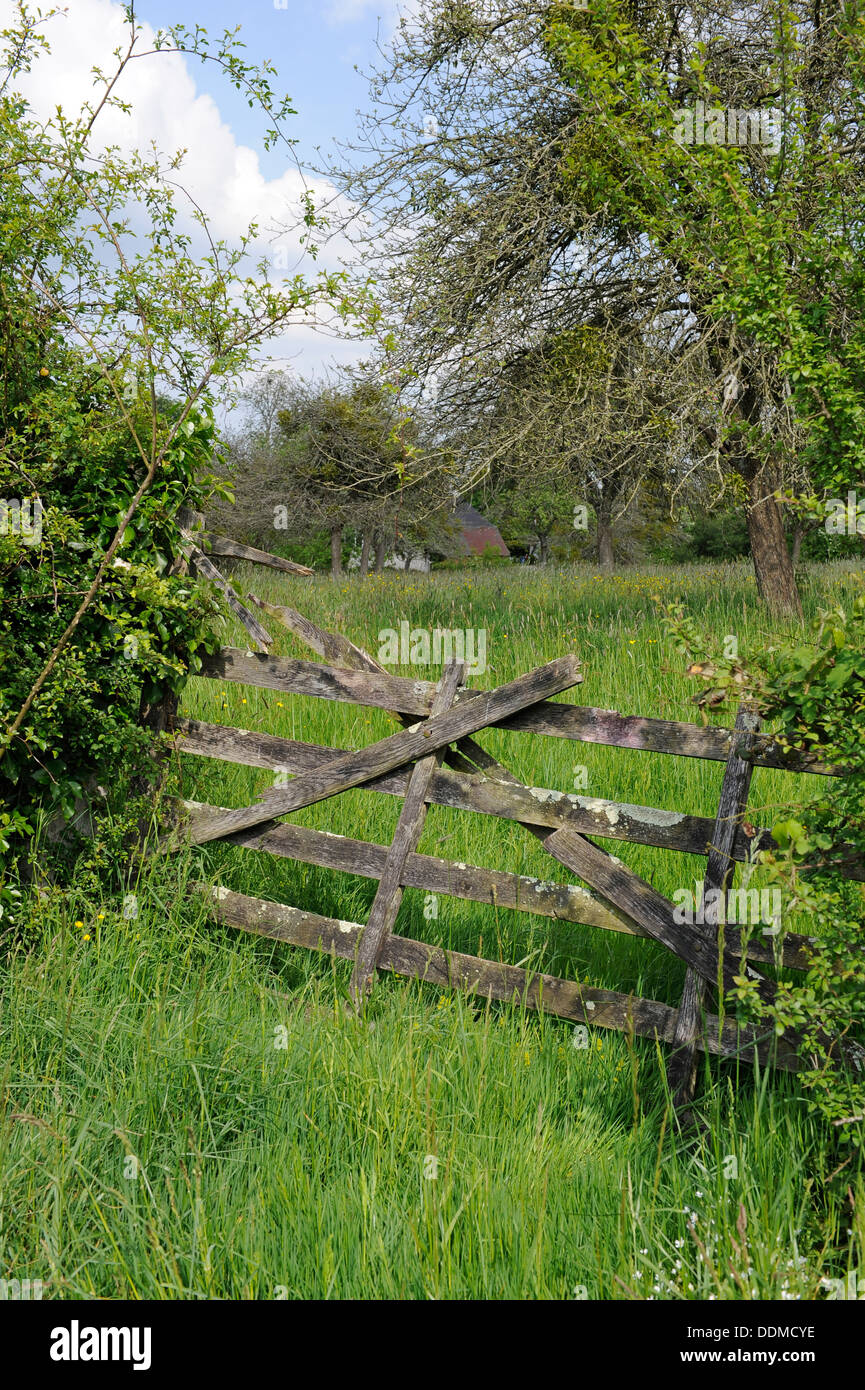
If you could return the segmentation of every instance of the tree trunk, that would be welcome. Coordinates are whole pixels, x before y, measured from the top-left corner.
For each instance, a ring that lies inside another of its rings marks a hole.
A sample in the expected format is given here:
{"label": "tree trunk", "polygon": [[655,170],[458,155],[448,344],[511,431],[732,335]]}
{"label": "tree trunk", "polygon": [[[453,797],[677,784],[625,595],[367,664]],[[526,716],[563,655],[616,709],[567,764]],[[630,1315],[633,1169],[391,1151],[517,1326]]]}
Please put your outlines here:
{"label": "tree trunk", "polygon": [[791,564],[795,572],[795,570],[799,563],[801,548],[804,532],[804,527],[797,526],[794,531],[791,558]]}
{"label": "tree trunk", "polygon": [[758,592],[770,611],[778,616],[791,615],[802,618],[802,610],[791,557],[787,545],[780,507],[773,494],[772,485],[765,476],[756,473],[748,479],[749,497],[747,519],[751,551],[755,569]]}
{"label": "tree trunk", "polygon": [[551,538],[549,534],[539,534],[538,540],[539,546],[539,564],[544,567],[549,563],[551,547]]}
{"label": "tree trunk", "polygon": [[385,558],[385,537],[382,531],[375,532],[374,548],[374,573],[379,574],[382,572]]}
{"label": "tree trunk", "polygon": [[[748,450],[744,435],[738,430],[726,441],[725,450],[733,466],[740,473],[748,488],[747,521],[751,553],[754,565],[758,593],[770,612],[779,617],[788,616],[802,618],[802,608],[795,578],[794,566],[786,540],[781,508],[774,495],[775,483],[769,468],[763,468]],[[763,397],[748,376],[744,375],[745,386],[736,404],[736,411],[740,418],[755,428],[759,425]]]}
{"label": "tree trunk", "polygon": [[331,550],[331,572],[332,578],[336,579],[340,577],[342,573],[342,562],[341,558],[342,542],[342,526],[337,525],[332,527],[330,532]]}
{"label": "tree trunk", "polygon": [[369,568],[369,559],[372,546],[372,533],[366,529],[363,533],[362,544],[360,559],[360,573],[361,577],[366,576]]}
{"label": "tree trunk", "polygon": [[613,567],[614,557],[612,528],[608,518],[602,518],[599,514],[597,522],[597,535],[598,563],[601,568],[609,569]]}

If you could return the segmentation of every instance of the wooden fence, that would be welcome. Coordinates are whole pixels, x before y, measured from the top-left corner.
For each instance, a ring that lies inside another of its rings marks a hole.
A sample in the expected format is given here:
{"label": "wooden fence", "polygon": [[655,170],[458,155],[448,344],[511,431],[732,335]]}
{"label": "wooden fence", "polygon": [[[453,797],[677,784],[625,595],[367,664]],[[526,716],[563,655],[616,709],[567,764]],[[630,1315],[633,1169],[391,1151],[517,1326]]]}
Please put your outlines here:
{"label": "wooden fence", "polygon": [[[388,710],[404,727],[369,747],[348,751],[181,717],[176,720],[176,746],[182,753],[290,774],[293,779],[238,810],[187,801],[185,822],[166,839],[166,847],[217,840],[376,880],[379,886],[366,924],[343,921],[202,884],[219,922],[354,961],[350,994],[359,1008],[378,968],[491,999],[506,1000],[580,1023],[660,1040],[673,1048],[667,1072],[678,1109],[693,1097],[698,1050],[796,1069],[795,1038],[743,1027],[707,1011],[714,986],[724,991],[744,972],[767,1001],[775,988],[760,964],[807,968],[810,938],[785,931],[752,936],[718,920],[718,891],[727,892],[737,863],[752,860],[755,850],[774,844],[768,830],[750,825],[746,809],[753,771],[764,766],[834,776],[841,770],[781,749],[747,708],[740,709],[734,729],[712,728],[550,701],[582,680],[576,656],[566,655],[490,692],[465,688],[462,663],[449,662],[439,683],[391,675],[342,635],[325,631],[294,610],[247,597],[254,607],[287,628],[321,658],[315,662],[270,656],[268,632],[231,589],[232,606],[262,650],[255,652],[229,647],[202,659],[205,678]],[[688,965],[680,1008],[445,949],[393,934],[404,887],[656,940]],[[524,785],[477,743],[474,736],[487,728],[726,763],[717,813],[710,818]],[[581,882],[565,885],[416,853],[430,803],[517,821]],[[674,904],[593,840],[632,842],[706,857],[702,910],[693,926],[676,921]],[[352,788],[403,799],[393,843],[385,846],[279,821],[279,817]],[[189,558],[206,574],[214,568],[189,536]],[[862,865],[852,864],[846,876],[865,879]]]}

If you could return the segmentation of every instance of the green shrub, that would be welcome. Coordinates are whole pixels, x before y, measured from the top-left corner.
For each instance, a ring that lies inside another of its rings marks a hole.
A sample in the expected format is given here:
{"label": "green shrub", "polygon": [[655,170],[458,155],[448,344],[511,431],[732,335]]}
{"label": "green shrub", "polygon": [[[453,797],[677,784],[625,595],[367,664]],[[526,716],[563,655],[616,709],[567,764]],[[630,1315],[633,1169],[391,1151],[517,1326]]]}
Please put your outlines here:
{"label": "green shrub", "polygon": [[860,581],[858,594],[849,603],[821,611],[806,638],[772,645],[765,653],[731,657],[708,652],[705,641],[679,605],[668,606],[668,624],[693,672],[712,688],[712,706],[721,710],[731,697],[748,698],[774,726],[773,735],[781,750],[804,750],[820,762],[844,769],[842,777],[821,777],[818,792],[785,809],[772,828],[778,849],[759,853],[759,862],[782,894],[782,924],[795,914],[806,914],[815,935],[807,971],[793,978],[780,977],[773,1003],[763,1002],[756,993],[756,980],[741,974],[732,1000],[747,1018],[771,1020],[778,1035],[791,1029],[802,1060],[804,1082],[817,1109],[840,1130],[840,1140],[865,1147],[865,944],[865,895],[862,884],[843,877],[846,869],[865,866],[865,594]]}

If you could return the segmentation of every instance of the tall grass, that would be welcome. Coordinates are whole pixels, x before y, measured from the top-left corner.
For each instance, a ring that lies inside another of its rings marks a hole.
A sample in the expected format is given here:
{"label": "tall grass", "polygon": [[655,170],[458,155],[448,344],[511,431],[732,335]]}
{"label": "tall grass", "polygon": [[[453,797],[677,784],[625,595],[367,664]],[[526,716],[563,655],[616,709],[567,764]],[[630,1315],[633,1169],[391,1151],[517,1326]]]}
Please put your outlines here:
{"label": "tall grass", "polygon": [[[124,917],[121,887],[35,903],[28,932],[4,939],[0,1064],[2,1079],[0,1277],[42,1279],[49,1297],[769,1298],[822,1296],[821,1280],[865,1268],[865,1175],[811,1116],[797,1078],[703,1060],[700,1105],[706,1132],[687,1139],[667,1121],[663,1048],[596,1028],[584,1050],[563,1021],[383,976],[363,1020],[345,1015],[348,964],[217,927],[189,885],[198,878],[354,921],[366,920],[375,883],[218,844],[154,864],[135,886],[137,917]],[[344,581],[296,580],[241,568],[234,584],[295,607],[377,653],[379,631],[400,625],[486,629],[489,669],[474,684],[495,686],[570,649],[582,658],[584,682],[563,699],[635,713],[694,719],[691,692],[661,628],[652,596],[681,597],[715,634],[765,646],[781,629],[768,623],[744,567],[623,572],[513,570]],[[676,1004],[684,970],[667,952],[646,941],[441,897],[430,917],[421,892],[407,891],[397,927],[401,933]],[[567,791],[584,765],[589,795],[713,815],[723,769],[720,765],[491,730],[480,741],[525,781]],[[183,697],[185,714],[348,749],[393,730],[385,713],[196,679]],[[420,851],[565,882],[568,874],[517,824],[431,807]],[[298,813],[299,822],[386,844],[397,822],[399,800],[356,791]],[[264,773],[178,757],[174,775],[186,796],[240,806],[273,779]],[[614,852],[668,895],[702,875],[702,859],[609,842]],[[750,818],[765,824],[807,781],[758,768]],[[810,612],[852,581],[842,566],[811,573],[804,597]],[[303,655],[288,633],[276,634],[275,652]],[[243,631],[226,625],[225,640],[245,646]]]}

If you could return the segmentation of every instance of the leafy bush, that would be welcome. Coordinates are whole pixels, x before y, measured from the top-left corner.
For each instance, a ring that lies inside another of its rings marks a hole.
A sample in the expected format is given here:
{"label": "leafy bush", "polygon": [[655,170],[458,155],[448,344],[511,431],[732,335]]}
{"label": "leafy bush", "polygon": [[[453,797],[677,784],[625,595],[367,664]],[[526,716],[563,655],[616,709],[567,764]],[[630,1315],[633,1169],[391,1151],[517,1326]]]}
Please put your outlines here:
{"label": "leafy bush", "polygon": [[[114,72],[95,72],[96,96],[73,120],[59,111],[47,123],[36,118],[17,89],[48,45],[42,31],[46,18],[20,4],[14,26],[0,33],[0,137],[4,151],[0,228],[0,615],[0,854],[13,858],[31,832],[37,811],[70,813],[88,781],[102,777],[121,800],[133,774],[150,768],[142,721],[165,692],[178,692],[197,666],[196,647],[218,641],[212,630],[220,605],[181,572],[180,506],[199,509],[214,486],[219,449],[211,411],[217,387],[237,381],[255,360],[262,344],[320,303],[356,319],[369,307],[364,289],[349,300],[341,276],[321,272],[311,284],[300,276],[274,283],[269,262],[249,263],[257,231],[254,223],[233,247],[215,239],[200,208],[190,209],[206,250],[196,258],[183,221],[182,159],[105,150],[94,131],[102,113],[129,114],[116,85],[137,57],[158,62],[160,49],[190,53],[214,63],[272,123],[264,144],[277,143],[290,104],[271,91],[269,62],[257,70],[240,59],[236,36],[229,32],[211,49],[205,29],[161,31],[140,54],[141,34],[130,5]],[[317,221],[308,199],[301,213],[308,228]]]}
{"label": "leafy bush", "polygon": [[731,560],[749,556],[750,546],[746,519],[741,508],[717,513],[699,513],[691,517],[684,527],[684,536],[677,542],[671,541],[670,558],[675,563],[685,563],[702,559],[716,559]]}
{"label": "leafy bush", "polygon": [[714,654],[680,605],[667,607],[668,623],[682,653],[691,659],[690,671],[711,687],[711,705],[720,710],[733,695],[751,700],[765,719],[775,722],[774,740],[783,751],[804,751],[822,763],[843,768],[843,776],[822,778],[818,793],[786,809],[771,829],[778,849],[760,852],[759,862],[782,894],[782,924],[795,914],[806,914],[817,934],[805,973],[779,982],[774,1002],[766,1003],[756,995],[755,980],[739,975],[734,999],[747,1017],[772,1020],[778,1036],[791,1029],[802,1060],[804,1083],[819,1111],[839,1128],[841,1140],[865,1147],[865,1050],[859,1045],[865,1034],[865,897],[862,884],[844,879],[842,870],[865,865],[865,590],[847,604],[820,613],[805,641],[780,643],[764,653],[734,658]]}

